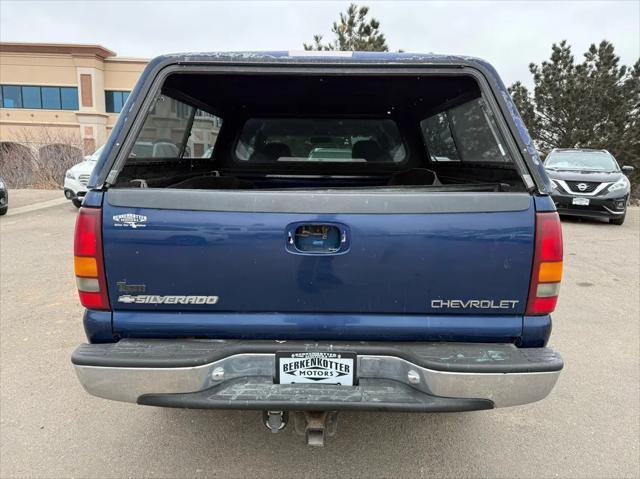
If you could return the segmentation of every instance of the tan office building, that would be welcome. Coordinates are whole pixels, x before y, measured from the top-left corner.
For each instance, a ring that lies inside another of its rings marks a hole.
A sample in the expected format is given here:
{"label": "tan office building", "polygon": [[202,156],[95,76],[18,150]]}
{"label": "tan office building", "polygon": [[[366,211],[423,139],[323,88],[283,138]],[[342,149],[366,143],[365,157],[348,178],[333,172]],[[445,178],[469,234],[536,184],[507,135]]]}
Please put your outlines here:
{"label": "tan office building", "polygon": [[73,138],[88,155],[105,142],[129,93],[146,65],[147,59],[117,58],[116,53],[98,45],[0,43],[0,142],[5,145],[9,143],[31,143],[32,148],[37,149],[48,142],[57,141],[64,143],[66,138]]}

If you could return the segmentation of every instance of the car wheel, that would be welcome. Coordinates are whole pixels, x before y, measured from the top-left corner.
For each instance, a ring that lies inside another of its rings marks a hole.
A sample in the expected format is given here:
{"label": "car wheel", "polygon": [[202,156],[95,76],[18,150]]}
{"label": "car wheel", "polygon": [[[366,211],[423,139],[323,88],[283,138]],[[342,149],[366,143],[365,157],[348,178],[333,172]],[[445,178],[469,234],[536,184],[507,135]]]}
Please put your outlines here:
{"label": "car wheel", "polygon": [[8,206],[7,206],[0,208],[0,216],[6,214],[8,210]]}
{"label": "car wheel", "polygon": [[80,208],[82,205],[82,200],[80,199],[75,198],[71,200],[73,204],[76,208]]}
{"label": "car wheel", "polygon": [[616,218],[610,218],[609,221],[612,224],[618,225],[622,225],[623,224],[625,220],[626,212],[621,216]]}

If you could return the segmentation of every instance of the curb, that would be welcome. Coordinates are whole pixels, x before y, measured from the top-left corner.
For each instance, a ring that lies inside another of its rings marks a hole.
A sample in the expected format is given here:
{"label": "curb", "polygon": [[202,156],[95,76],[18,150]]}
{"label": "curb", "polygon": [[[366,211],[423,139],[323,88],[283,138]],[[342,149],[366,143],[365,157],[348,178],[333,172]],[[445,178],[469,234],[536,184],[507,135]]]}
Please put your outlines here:
{"label": "curb", "polygon": [[64,204],[69,201],[65,198],[57,198],[59,199],[50,200],[20,207],[11,209],[9,209],[5,216],[5,217],[9,217],[18,215],[30,212],[48,208]]}

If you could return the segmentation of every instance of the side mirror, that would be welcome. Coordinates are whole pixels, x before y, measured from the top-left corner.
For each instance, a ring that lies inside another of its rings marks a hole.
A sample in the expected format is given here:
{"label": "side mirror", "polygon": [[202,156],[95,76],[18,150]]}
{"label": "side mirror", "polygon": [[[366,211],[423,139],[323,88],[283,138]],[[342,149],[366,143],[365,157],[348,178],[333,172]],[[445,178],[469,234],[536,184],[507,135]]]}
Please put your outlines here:
{"label": "side mirror", "polygon": [[625,165],[627,166],[622,166],[622,168],[621,169],[624,174],[628,176],[630,174],[634,171],[634,167],[633,166]]}

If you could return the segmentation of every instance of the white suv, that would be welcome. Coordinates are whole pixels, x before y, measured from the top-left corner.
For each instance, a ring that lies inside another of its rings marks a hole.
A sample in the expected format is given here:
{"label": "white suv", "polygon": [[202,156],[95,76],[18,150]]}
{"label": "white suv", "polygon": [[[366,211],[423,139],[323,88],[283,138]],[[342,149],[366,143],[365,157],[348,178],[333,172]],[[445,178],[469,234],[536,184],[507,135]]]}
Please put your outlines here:
{"label": "white suv", "polygon": [[74,205],[79,208],[82,204],[83,199],[87,191],[87,186],[88,182],[102,151],[104,146],[102,146],[89,156],[85,156],[83,161],[75,165],[66,171],[64,183],[64,194],[67,199],[71,200]]}

